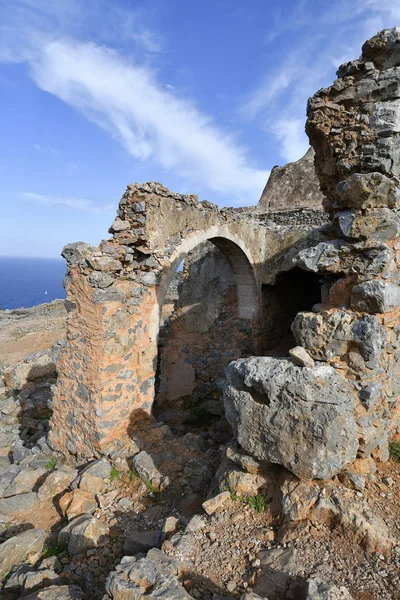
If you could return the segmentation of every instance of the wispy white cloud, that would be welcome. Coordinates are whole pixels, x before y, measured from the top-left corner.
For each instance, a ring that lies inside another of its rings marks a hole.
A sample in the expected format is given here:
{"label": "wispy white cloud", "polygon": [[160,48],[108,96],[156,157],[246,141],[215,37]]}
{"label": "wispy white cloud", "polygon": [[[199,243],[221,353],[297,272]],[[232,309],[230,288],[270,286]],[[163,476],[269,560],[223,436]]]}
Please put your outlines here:
{"label": "wispy white cloud", "polygon": [[84,198],[80,198],[57,196],[47,196],[30,192],[26,192],[21,194],[21,198],[25,200],[34,202],[51,207],[64,207],[76,211],[81,211],[91,213],[103,213],[115,209],[115,204],[109,204],[101,205],[96,203],[91,200]]}
{"label": "wispy white cloud", "polygon": [[40,38],[40,46],[35,45],[36,36],[32,35],[30,46],[23,59],[29,64],[31,76],[39,88],[54,95],[83,113],[118,139],[136,159],[154,161],[166,170],[173,170],[193,185],[202,184],[215,192],[232,195],[233,200],[248,198],[251,203],[257,201],[269,172],[252,168],[247,159],[245,149],[230,135],[222,131],[188,99],[180,97],[160,82],[150,68],[125,59],[117,51],[91,43],[84,43],[69,39],[53,41]]}
{"label": "wispy white cloud", "polygon": [[[125,55],[105,44],[83,41],[64,35],[58,29],[55,37],[49,30],[43,31],[36,22],[34,26],[18,23],[24,37],[6,36],[0,59],[24,61],[29,67],[30,76],[40,89],[54,95],[74,108],[118,139],[134,158],[141,161],[151,161],[166,171],[172,171],[193,189],[201,185],[213,192],[231,197],[232,202],[256,203],[269,175],[268,171],[255,168],[248,158],[247,151],[232,133],[224,131],[214,123],[211,117],[200,110],[189,97],[184,97],[160,78],[156,69],[140,56]],[[130,31],[147,50],[157,50],[157,40],[147,29],[138,28]],[[34,0],[16,0],[25,2]]]}
{"label": "wispy white cloud", "polygon": [[265,40],[264,52],[271,52],[278,39],[287,41],[288,52],[285,59],[274,69],[270,69],[268,73],[248,95],[240,110],[241,115],[255,122],[277,140],[282,158],[291,161],[299,158],[307,151],[308,143],[304,130],[307,99],[321,87],[332,83],[334,72],[339,65],[355,58],[360,54],[362,43],[383,28],[395,26],[400,18],[400,3],[389,0],[338,0],[334,3],[327,3],[323,0],[298,0],[291,14],[281,14],[278,9],[271,19],[274,24]]}

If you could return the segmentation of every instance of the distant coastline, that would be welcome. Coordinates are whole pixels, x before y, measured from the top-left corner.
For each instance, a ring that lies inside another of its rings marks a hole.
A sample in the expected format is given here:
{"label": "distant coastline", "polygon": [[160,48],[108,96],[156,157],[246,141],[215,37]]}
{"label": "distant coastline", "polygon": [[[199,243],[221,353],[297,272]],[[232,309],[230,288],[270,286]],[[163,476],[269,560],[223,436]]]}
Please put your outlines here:
{"label": "distant coastline", "polygon": [[0,256],[0,309],[28,308],[55,300],[65,298],[65,293],[62,283],[66,270],[66,266],[64,260],[60,258],[40,258]]}

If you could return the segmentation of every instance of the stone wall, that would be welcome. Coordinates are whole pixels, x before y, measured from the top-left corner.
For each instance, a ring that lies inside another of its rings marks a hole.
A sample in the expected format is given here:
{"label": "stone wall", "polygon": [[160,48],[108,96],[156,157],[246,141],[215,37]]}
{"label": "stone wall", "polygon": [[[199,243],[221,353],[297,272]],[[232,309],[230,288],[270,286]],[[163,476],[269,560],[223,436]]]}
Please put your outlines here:
{"label": "stone wall", "polygon": [[[400,249],[399,191],[400,170],[400,28],[382,32],[365,43],[359,59],[341,66],[338,71],[338,78],[331,87],[322,89],[309,100],[307,130],[315,155],[316,168],[325,197],[324,204],[332,223],[326,230],[329,239],[299,252],[292,260],[300,268],[325,276],[324,296],[311,312],[299,312],[292,327],[298,346],[291,353],[292,359],[252,359],[231,364],[225,400],[227,413],[240,442],[246,450],[259,458],[282,464],[302,479],[331,477],[345,468],[350,477],[359,479],[375,470],[374,460],[388,460],[388,439],[399,432],[400,418],[400,286],[399,254]],[[262,425],[262,433],[250,427],[257,419]]]}
{"label": "stone wall", "polygon": [[59,376],[55,396],[49,443],[62,452],[88,456],[109,453],[129,442],[130,431],[151,413],[154,397],[158,339],[161,310],[176,268],[187,254],[200,244],[208,240],[221,250],[233,269],[237,297],[239,322],[256,353],[262,342],[261,289],[262,283],[272,283],[278,273],[292,267],[292,256],[301,248],[307,247],[322,237],[323,233],[314,233],[312,222],[280,224],[242,210],[219,208],[208,202],[198,202],[197,197],[172,193],[158,183],[130,185],[120,201],[117,217],[110,229],[111,239],[101,242],[98,248],[80,242],[64,247],[63,254],[68,264],[68,274],[65,281],[68,311],[66,348],[58,364]]}

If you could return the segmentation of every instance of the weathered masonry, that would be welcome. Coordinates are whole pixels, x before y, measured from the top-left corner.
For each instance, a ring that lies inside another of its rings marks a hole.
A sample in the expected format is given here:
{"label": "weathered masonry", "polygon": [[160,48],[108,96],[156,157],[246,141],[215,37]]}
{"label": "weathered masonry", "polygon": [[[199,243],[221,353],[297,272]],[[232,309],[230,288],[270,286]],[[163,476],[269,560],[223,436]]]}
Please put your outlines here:
{"label": "weathered masonry", "polygon": [[64,452],[88,456],[109,452],[128,441],[130,428],[143,416],[150,413],[153,405],[160,314],[171,279],[183,258],[202,242],[209,241],[221,250],[233,268],[237,293],[238,319],[251,341],[253,355],[261,352],[263,340],[262,285],[274,283],[277,274],[292,268],[292,257],[295,252],[315,241],[314,227],[325,222],[321,211],[306,210],[264,215],[243,209],[221,209],[208,202],[198,202],[197,196],[173,194],[158,183],[129,185],[120,203],[117,217],[110,229],[113,238],[102,242],[98,248],[82,243],[71,244],[62,251],[68,265],[66,285],[69,312],[66,348],[58,364],[59,377],[54,400],[51,439],[54,446]]}
{"label": "weathered masonry", "polygon": [[[240,448],[258,460],[282,465],[301,479],[327,479],[345,470],[356,481],[373,473],[376,461],[387,461],[389,439],[400,432],[400,71],[400,28],[382,31],[364,44],[361,57],[340,67],[333,86],[319,90],[309,101],[306,128],[314,153],[315,172],[311,170],[311,152],[297,164],[273,170],[259,205],[252,209],[220,209],[193,196],[175,195],[156,183],[129,186],[119,205],[118,215],[110,230],[113,236],[95,248],[79,242],[66,247],[63,254],[68,264],[67,291],[69,306],[67,345],[59,363],[50,441],[56,449],[87,457],[109,452],[128,443],[131,429],[151,413],[154,397],[161,309],[176,268],[187,254],[207,240],[222,251],[232,267],[235,279],[240,331],[246,331],[249,350],[229,365],[224,386],[224,410]],[[292,323],[292,344],[269,353],[268,339],[282,334],[271,326],[271,312],[275,323],[288,318]],[[300,209],[273,213],[265,210],[282,207],[280,192],[289,199],[292,188],[305,197]],[[306,307],[295,303],[286,311],[273,313],[289,297],[297,298],[306,287],[315,289],[318,282],[318,296],[308,293]],[[327,217],[315,207],[317,175]],[[293,177],[300,172],[300,186]]]}

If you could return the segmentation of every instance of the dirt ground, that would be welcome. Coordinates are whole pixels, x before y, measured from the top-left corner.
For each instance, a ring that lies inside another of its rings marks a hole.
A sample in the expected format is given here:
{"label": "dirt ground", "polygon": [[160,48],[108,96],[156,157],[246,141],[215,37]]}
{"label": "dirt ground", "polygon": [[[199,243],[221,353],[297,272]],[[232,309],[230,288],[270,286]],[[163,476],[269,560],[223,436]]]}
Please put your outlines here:
{"label": "dirt ground", "polygon": [[0,310],[0,362],[6,362],[14,364],[20,361],[29,354],[48,349],[55,341],[65,338],[65,330],[66,312],[63,300],[56,300],[50,303],[27,309],[7,310]]}

